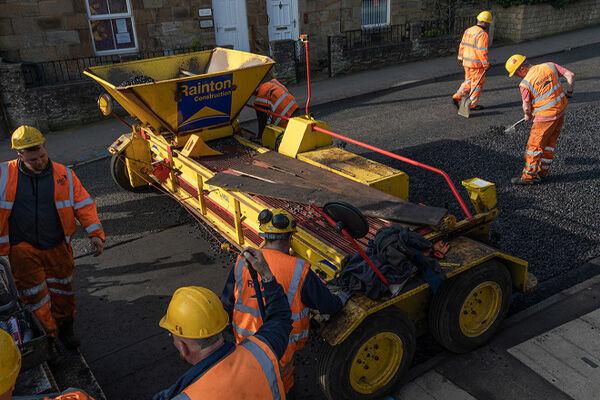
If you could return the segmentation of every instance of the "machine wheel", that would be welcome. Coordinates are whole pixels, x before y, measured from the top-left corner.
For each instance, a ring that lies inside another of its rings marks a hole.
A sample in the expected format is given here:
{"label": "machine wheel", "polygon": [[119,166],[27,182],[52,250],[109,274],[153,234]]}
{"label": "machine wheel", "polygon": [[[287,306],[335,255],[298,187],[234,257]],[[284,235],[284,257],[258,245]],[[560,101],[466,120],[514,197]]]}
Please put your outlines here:
{"label": "machine wheel", "polygon": [[456,353],[464,353],[472,350],[484,344],[495,332],[504,318],[510,305],[512,293],[512,281],[508,269],[503,265],[495,261],[490,261],[472,269],[451,279],[444,284],[441,289],[432,299],[429,312],[429,324],[431,333],[439,343],[449,350]]}
{"label": "machine wheel", "polygon": [[114,154],[111,159],[111,175],[115,183],[120,187],[125,190],[138,193],[143,192],[147,192],[152,191],[152,187],[150,185],[137,187],[133,187],[130,182],[129,173],[123,155],[119,154]]}
{"label": "machine wheel", "polygon": [[380,398],[397,385],[400,379],[408,369],[414,356],[416,345],[416,336],[415,329],[411,321],[399,310],[395,308],[388,308],[366,318],[358,328],[340,345],[333,347],[326,344],[318,368],[319,384],[329,400],[364,400]]}

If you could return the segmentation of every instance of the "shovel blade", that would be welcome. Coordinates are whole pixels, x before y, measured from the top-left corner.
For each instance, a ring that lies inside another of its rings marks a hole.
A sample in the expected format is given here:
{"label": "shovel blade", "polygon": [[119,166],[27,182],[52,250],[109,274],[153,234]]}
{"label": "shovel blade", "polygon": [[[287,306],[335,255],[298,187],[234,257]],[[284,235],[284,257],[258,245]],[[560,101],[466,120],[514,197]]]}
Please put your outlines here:
{"label": "shovel blade", "polygon": [[470,97],[466,96],[468,97],[463,97],[460,102],[459,105],[458,115],[460,115],[466,118],[470,118],[470,109],[471,101]]}

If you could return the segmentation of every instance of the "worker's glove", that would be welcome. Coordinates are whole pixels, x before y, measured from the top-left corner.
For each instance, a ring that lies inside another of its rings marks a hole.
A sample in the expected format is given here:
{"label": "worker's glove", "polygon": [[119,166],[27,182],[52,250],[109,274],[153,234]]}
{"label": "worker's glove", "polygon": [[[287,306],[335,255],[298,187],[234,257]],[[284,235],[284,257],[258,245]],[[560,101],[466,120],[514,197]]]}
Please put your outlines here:
{"label": "worker's glove", "polygon": [[246,247],[243,251],[241,255],[252,268],[262,277],[264,281],[270,281],[273,277],[272,273],[265,258],[260,250],[250,247]]}
{"label": "worker's glove", "polygon": [[98,237],[91,237],[90,240],[90,244],[91,244],[94,255],[94,257],[97,257],[103,253],[104,247],[104,241]]}
{"label": "worker's glove", "polygon": [[573,91],[567,91],[566,93],[566,97],[568,98],[572,98],[573,96]]}

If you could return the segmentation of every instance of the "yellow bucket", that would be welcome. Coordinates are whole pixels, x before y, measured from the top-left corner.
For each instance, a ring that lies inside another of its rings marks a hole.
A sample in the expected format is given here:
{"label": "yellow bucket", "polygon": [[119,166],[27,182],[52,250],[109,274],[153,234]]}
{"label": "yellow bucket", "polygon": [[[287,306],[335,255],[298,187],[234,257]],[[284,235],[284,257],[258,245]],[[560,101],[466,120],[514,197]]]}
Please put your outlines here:
{"label": "yellow bucket", "polygon": [[101,66],[90,67],[83,73],[96,81],[133,116],[137,118],[141,123],[150,125],[157,131],[167,131],[177,134],[183,134],[228,125],[237,117],[248,100],[275,62],[268,57],[245,52],[221,48],[211,50]]}

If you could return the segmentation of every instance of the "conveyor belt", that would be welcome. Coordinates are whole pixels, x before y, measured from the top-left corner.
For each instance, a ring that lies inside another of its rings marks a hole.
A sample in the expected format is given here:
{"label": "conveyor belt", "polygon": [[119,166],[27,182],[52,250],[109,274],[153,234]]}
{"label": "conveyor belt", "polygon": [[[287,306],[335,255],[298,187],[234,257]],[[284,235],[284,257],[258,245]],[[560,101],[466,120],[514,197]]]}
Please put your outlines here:
{"label": "conveyor belt", "polygon": [[[342,235],[338,233],[318,215],[314,211],[309,205],[260,195],[249,195],[266,206],[282,208],[290,212],[294,216],[299,227],[344,253],[351,254],[355,252],[351,245]],[[227,138],[209,142],[212,148],[223,153],[222,155],[199,158],[195,160],[215,172],[221,172],[228,169],[234,169],[238,166],[251,164],[254,157],[260,154],[254,150],[241,144],[233,138]],[[371,240],[379,229],[390,224],[380,219],[368,217],[370,230],[366,236],[358,241],[364,248],[370,239]],[[233,225],[233,218],[227,212],[216,204],[209,204],[207,206],[217,212],[225,220]],[[252,231],[249,239],[254,242],[258,239]],[[245,231],[245,236],[249,233]]]}

